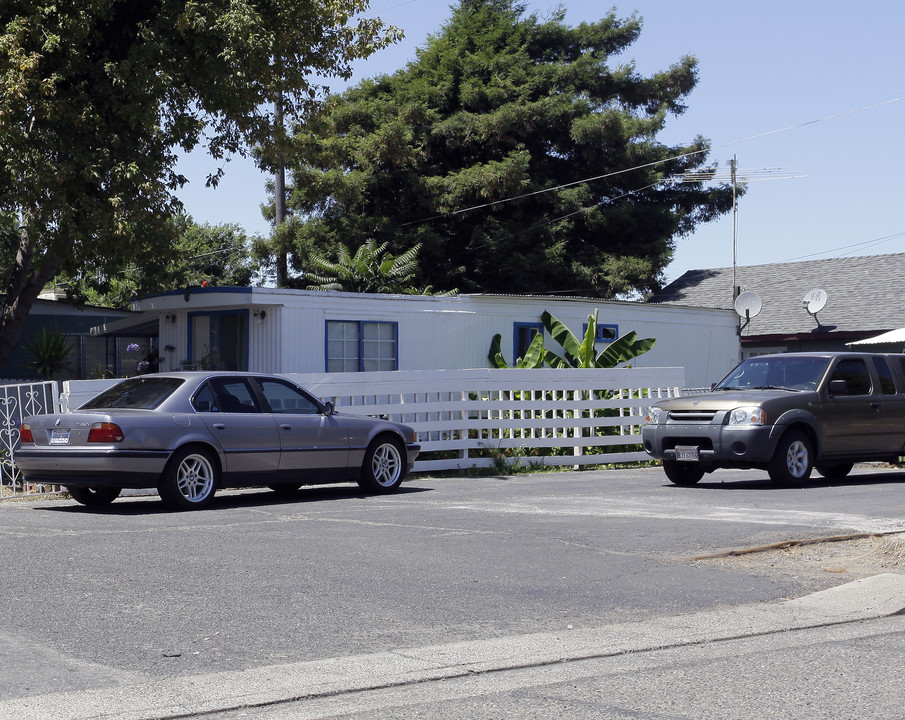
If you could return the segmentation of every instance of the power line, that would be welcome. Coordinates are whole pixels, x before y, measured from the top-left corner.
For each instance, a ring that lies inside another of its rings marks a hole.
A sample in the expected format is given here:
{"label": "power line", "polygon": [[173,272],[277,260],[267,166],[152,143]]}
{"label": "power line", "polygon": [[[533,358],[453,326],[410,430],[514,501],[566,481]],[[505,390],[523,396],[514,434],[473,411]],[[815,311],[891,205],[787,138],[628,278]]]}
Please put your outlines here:
{"label": "power line", "polygon": [[669,162],[729,147],[754,140],[807,127],[905,100],[905,94],[891,99],[809,121],[761,133],[715,146],[680,154],[632,167],[574,181],[556,186],[444,213],[399,225],[400,228],[428,222],[527,198],[576,186],[663,164]]}
{"label": "power line", "polygon": [[790,258],[782,262],[792,262],[829,254],[838,253],[845,251],[844,255],[850,255],[872,246],[880,244],[905,236],[905,231],[877,238],[840,247]]}

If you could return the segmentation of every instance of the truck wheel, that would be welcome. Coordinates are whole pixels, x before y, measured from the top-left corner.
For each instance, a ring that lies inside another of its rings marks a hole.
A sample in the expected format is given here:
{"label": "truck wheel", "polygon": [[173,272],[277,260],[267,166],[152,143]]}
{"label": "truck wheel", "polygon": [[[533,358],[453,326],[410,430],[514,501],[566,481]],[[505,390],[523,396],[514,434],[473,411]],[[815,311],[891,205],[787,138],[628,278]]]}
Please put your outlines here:
{"label": "truck wheel", "polygon": [[768,464],[768,472],[771,479],[776,485],[787,485],[804,481],[809,478],[812,470],[813,456],[811,444],[807,436],[799,430],[792,429],[787,431],[780,439],[773,457]]}
{"label": "truck wheel", "polygon": [[663,460],[662,466],[669,480],[675,484],[682,486],[688,486],[696,484],[702,479],[704,472],[699,463],[694,463]]}
{"label": "truck wheel", "polygon": [[853,467],[853,463],[849,462],[847,463],[841,463],[817,465],[815,468],[820,475],[828,479],[840,479],[846,477],[851,471]]}

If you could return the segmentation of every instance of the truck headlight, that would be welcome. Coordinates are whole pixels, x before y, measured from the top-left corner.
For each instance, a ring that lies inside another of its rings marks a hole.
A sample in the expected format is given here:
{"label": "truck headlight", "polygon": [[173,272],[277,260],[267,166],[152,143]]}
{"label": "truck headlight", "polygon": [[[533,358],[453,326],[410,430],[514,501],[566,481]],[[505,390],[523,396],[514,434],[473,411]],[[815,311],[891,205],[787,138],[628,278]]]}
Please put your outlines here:
{"label": "truck headlight", "polygon": [[766,424],[766,416],[764,410],[759,407],[742,407],[732,410],[729,416],[729,425],[761,426]]}
{"label": "truck headlight", "polygon": [[658,424],[663,413],[663,409],[653,406],[648,408],[646,415],[645,422],[647,424]]}

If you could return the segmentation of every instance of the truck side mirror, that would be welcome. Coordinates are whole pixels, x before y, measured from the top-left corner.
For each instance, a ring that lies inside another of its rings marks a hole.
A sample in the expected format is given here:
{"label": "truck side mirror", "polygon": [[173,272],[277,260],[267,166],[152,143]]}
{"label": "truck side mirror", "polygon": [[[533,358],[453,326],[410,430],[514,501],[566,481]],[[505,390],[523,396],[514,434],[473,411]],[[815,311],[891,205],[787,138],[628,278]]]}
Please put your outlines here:
{"label": "truck side mirror", "polygon": [[841,395],[849,395],[847,381],[840,379],[837,380],[831,380],[828,388],[830,396]]}

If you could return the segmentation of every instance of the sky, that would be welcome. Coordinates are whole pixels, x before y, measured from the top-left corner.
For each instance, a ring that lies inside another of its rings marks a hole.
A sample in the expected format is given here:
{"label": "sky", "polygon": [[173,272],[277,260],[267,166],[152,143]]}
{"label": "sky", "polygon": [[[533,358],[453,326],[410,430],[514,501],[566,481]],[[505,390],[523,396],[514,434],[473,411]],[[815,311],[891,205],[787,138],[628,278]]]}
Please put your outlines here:
{"label": "sky", "polygon": [[[818,0],[760,0],[750,3],[715,0],[617,0],[612,4],[621,17],[637,12],[644,22],[640,38],[611,64],[634,62],[638,72],[647,75],[664,70],[687,54],[698,58],[698,84],[686,100],[687,110],[680,117],[670,117],[658,141],[677,146],[700,134],[712,142],[711,160],[728,172],[730,160],[736,158],[738,177],[749,181],[734,218],[729,214],[676,241],[676,253],[664,276],[667,283],[694,269],[905,252],[905,204],[902,197],[902,171],[905,165],[905,49],[901,36],[905,23],[905,4],[897,0],[862,0],[856,4]],[[235,157],[225,166],[226,174],[217,189],[204,188],[205,178],[217,165],[198,151],[181,160],[179,170],[191,181],[178,195],[196,222],[239,224],[249,234],[269,235],[270,227],[261,214],[267,179],[250,161]],[[369,13],[405,30],[405,40],[358,63],[351,83],[401,69],[451,15],[447,0],[371,0]],[[566,22],[571,25],[600,19],[611,5],[597,0],[566,0]],[[543,18],[559,5],[553,0],[526,0],[527,11]],[[576,180],[595,174],[576,168]]]}

